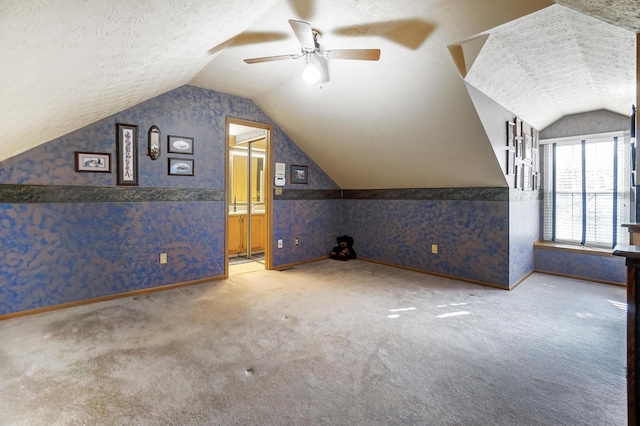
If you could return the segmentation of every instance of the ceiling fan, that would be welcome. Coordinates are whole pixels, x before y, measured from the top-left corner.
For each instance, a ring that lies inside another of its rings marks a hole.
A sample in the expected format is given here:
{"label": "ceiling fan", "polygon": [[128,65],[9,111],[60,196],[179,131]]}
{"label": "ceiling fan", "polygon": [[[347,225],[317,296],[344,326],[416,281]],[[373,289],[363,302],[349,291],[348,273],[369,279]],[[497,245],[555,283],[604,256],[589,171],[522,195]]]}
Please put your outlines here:
{"label": "ceiling fan", "polygon": [[310,84],[316,83],[320,80],[320,85],[329,81],[328,65],[327,60],[332,59],[366,60],[375,61],[379,60],[380,54],[380,49],[351,49],[329,50],[321,50],[318,40],[321,34],[316,30],[312,29],[309,23],[290,19],[289,22],[301,46],[301,53],[245,59],[245,63],[252,64],[290,59],[295,59],[304,58],[306,63],[302,76],[305,81]]}

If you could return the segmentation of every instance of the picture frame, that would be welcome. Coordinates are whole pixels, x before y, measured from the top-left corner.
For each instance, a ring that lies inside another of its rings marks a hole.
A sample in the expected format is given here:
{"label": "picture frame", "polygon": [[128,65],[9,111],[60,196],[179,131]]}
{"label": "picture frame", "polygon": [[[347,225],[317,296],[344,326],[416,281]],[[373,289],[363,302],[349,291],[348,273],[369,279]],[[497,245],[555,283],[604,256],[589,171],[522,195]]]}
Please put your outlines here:
{"label": "picture frame", "polygon": [[520,118],[516,117],[515,118],[514,120],[515,126],[516,137],[522,137],[522,121]]}
{"label": "picture frame", "polygon": [[512,121],[508,121],[506,122],[507,128],[507,147],[511,148],[515,148],[515,141],[516,143],[515,136],[515,125]]}
{"label": "picture frame", "polygon": [[522,189],[525,190],[532,190],[533,179],[531,166],[526,164],[521,167],[522,174]]}
{"label": "picture frame", "polygon": [[174,158],[168,158],[168,174],[175,176],[194,176],[194,159]]}
{"label": "picture frame", "polygon": [[523,159],[524,157],[524,141],[522,137],[517,137],[515,138],[515,142],[516,158],[519,159]]}
{"label": "picture frame", "polygon": [[506,174],[509,175],[513,175],[515,174],[516,162],[516,153],[515,149],[511,148],[507,150],[507,161]]}
{"label": "picture frame", "polygon": [[532,158],[532,138],[529,134],[525,134],[524,138],[524,142],[522,155],[522,159],[525,160],[531,160]]}
{"label": "picture frame", "polygon": [[176,154],[181,154],[194,155],[194,138],[190,137],[172,135],[168,135],[168,146],[167,153]]}
{"label": "picture frame", "polygon": [[75,151],[75,171],[78,172],[107,173],[111,173],[111,153],[99,153]]}
{"label": "picture frame", "polygon": [[290,172],[291,183],[296,184],[308,184],[308,166],[298,165],[291,165]]}
{"label": "picture frame", "polygon": [[129,124],[116,123],[117,141],[117,185],[139,186],[138,160],[138,126]]}

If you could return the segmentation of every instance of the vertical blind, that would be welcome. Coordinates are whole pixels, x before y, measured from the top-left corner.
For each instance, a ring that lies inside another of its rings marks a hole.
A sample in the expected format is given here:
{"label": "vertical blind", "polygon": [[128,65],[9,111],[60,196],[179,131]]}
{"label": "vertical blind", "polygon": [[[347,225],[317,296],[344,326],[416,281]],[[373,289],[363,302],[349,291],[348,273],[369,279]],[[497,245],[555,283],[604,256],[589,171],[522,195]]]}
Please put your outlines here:
{"label": "vertical blind", "polygon": [[619,242],[626,242],[628,238],[626,229],[622,229],[620,225],[629,221],[631,206],[631,148],[628,132],[621,132],[615,135],[582,137],[543,144],[543,185],[544,197],[543,232],[544,240],[597,246],[612,247]]}

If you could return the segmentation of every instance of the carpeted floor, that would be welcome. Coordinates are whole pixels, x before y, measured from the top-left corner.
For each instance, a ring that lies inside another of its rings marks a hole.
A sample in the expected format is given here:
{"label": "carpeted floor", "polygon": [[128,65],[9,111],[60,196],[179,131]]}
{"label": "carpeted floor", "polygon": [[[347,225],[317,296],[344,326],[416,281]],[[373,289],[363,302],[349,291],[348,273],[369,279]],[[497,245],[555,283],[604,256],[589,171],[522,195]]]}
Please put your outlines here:
{"label": "carpeted floor", "polygon": [[7,425],[537,425],[626,425],[625,336],[625,292],[622,288],[536,274],[510,292],[359,261],[337,262],[326,260],[282,271],[262,271],[234,276],[227,280],[89,305],[0,322],[0,424]]}

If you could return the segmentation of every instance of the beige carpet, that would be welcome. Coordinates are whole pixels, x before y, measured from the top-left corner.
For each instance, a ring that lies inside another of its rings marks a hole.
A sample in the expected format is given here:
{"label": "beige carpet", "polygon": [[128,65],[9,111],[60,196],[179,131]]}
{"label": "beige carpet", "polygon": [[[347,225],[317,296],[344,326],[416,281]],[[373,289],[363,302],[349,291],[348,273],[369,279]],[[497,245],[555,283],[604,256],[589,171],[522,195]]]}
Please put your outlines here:
{"label": "beige carpet", "polygon": [[326,260],[283,271],[263,271],[235,275],[227,280],[84,306],[0,322],[0,425],[518,425],[626,425],[625,360],[625,289],[537,274],[510,292],[359,261],[339,262]]}

